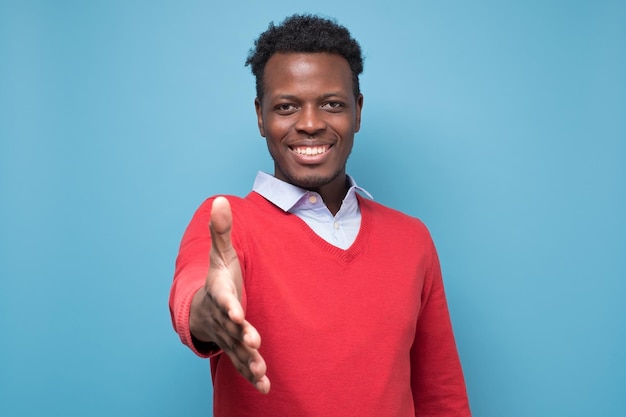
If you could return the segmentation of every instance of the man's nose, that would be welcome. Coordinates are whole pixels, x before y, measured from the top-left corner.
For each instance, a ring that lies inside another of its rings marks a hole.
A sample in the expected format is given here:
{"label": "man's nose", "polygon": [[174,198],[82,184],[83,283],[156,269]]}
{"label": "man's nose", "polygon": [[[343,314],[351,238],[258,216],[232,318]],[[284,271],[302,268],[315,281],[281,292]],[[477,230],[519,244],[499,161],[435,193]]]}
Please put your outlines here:
{"label": "man's nose", "polygon": [[312,136],[322,131],[326,128],[326,123],[323,116],[323,111],[316,106],[303,106],[300,111],[298,119],[295,128],[300,132],[302,132]]}

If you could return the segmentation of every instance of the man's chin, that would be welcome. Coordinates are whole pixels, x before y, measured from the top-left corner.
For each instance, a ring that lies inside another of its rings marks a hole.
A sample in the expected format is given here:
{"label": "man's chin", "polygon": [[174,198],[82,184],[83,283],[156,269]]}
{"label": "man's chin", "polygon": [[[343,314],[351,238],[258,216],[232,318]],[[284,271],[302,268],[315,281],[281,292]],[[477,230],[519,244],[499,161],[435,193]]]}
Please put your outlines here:
{"label": "man's chin", "polygon": [[326,185],[332,182],[332,178],[316,176],[307,176],[305,177],[301,177],[291,178],[289,182],[301,188],[312,190],[317,189]]}
{"label": "man's chin", "polygon": [[333,182],[341,173],[341,172],[331,175],[326,175],[314,174],[294,176],[287,176],[287,182],[288,182],[301,188],[309,190],[316,190],[329,184]]}

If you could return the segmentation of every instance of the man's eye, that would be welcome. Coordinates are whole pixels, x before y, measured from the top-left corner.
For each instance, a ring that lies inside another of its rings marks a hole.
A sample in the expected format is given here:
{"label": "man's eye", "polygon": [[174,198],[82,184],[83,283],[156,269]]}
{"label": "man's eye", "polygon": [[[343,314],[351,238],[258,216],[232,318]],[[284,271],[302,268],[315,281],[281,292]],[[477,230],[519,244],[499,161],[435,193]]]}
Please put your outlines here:
{"label": "man's eye", "polygon": [[296,110],[296,108],[293,104],[289,104],[285,103],[284,104],[280,104],[275,107],[276,111],[280,112],[281,113],[288,113],[292,112]]}
{"label": "man's eye", "polygon": [[332,101],[325,103],[322,107],[327,110],[335,111],[340,109],[344,107],[343,104],[343,103],[336,101]]}

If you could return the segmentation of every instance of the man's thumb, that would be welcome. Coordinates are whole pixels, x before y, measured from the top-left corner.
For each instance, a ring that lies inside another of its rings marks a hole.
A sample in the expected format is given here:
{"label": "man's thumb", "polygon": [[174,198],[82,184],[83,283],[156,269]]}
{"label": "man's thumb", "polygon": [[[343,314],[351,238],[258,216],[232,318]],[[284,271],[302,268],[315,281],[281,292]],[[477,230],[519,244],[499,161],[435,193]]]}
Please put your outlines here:
{"label": "man's thumb", "polygon": [[232,214],[229,202],[225,197],[216,197],[212,204],[211,213],[211,218],[209,226],[211,231],[211,235],[214,245],[219,249],[228,249],[224,246],[230,246],[230,233],[232,226]]}

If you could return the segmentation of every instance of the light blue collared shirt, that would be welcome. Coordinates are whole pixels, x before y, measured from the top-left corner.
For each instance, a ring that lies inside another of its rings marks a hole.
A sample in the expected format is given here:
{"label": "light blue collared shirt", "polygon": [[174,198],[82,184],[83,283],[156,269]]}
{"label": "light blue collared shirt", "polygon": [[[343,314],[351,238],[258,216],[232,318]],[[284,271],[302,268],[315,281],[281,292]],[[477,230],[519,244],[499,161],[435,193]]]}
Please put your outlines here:
{"label": "light blue collared shirt", "polygon": [[254,183],[253,190],[286,212],[294,214],[300,218],[318,235],[331,244],[344,250],[350,247],[358,235],[361,221],[361,214],[356,195],[358,190],[372,200],[371,194],[364,189],[358,186],[352,177],[347,176],[350,187],[341,205],[340,209],[335,216],[329,211],[319,193],[300,188],[292,184],[283,181],[263,172],[258,172]]}

